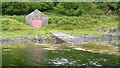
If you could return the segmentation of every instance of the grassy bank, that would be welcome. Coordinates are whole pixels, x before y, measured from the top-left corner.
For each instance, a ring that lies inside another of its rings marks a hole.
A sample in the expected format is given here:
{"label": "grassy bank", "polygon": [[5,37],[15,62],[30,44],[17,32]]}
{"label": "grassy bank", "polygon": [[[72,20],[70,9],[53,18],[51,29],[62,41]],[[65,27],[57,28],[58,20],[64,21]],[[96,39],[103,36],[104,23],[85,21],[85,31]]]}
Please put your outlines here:
{"label": "grassy bank", "polygon": [[79,45],[75,45],[75,47],[79,49],[80,48],[85,49],[87,51],[92,51],[93,52],[94,51],[100,53],[108,54],[119,55],[118,51],[118,47],[116,46],[107,45],[107,46],[102,45],[90,44],[83,44]]}
{"label": "grassy bank", "polygon": [[107,30],[111,28],[113,28],[117,29],[118,24],[119,20],[118,22],[118,17],[116,16],[107,16],[103,15],[97,16],[98,15],[90,16],[89,15],[76,17],[66,16],[49,16],[49,20],[48,23],[49,23],[48,25],[43,27],[44,28],[34,28],[30,26],[26,25],[25,20],[25,16],[21,15],[22,16],[15,16],[17,15],[10,16],[4,15],[6,16],[2,16],[0,20],[2,21],[2,30],[1,35],[2,33],[2,38],[20,37],[23,37],[27,34],[25,33],[29,33],[30,38],[31,37],[37,34],[41,34],[43,36],[48,36],[52,35],[49,33],[54,32],[63,32],[73,34],[89,34],[100,35],[104,33],[102,32],[97,32],[98,29]]}

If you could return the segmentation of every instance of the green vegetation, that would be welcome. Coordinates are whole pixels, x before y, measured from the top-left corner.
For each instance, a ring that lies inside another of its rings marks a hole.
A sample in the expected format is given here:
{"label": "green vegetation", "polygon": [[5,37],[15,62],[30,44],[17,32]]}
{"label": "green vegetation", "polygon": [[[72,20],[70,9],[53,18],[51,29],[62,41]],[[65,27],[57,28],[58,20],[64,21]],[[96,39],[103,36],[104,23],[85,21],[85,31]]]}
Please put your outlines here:
{"label": "green vegetation", "polygon": [[26,25],[25,20],[25,16],[19,15],[21,16],[13,15],[14,16],[10,16],[4,15],[6,16],[2,16],[0,20],[2,21],[2,34],[3,32],[2,36],[3,38],[12,37],[24,37],[26,33],[30,33],[29,35],[30,37],[35,35],[36,34],[40,34],[44,36],[50,36],[50,32],[54,32],[58,31],[72,34],[91,34],[100,35],[104,33],[102,32],[97,32],[97,29],[101,29],[106,30],[112,28],[116,28],[117,30],[118,22],[120,22],[116,19],[118,19],[118,17],[113,15],[114,16],[99,15],[101,16],[81,16],[77,17],[63,16],[49,16],[49,25],[46,26],[42,28],[38,29],[39,28],[34,28],[28,25]]}
{"label": "green vegetation", "polygon": [[75,17],[63,16],[59,17],[59,16],[50,17],[49,20],[49,24],[51,24],[47,27],[52,29],[53,28],[64,30],[68,30],[81,29],[95,29],[99,28],[102,29],[100,28],[107,29],[113,27],[111,26],[116,27],[118,23],[118,20],[116,20],[117,18],[117,16],[110,16],[112,17],[102,15],[98,16],[97,15],[95,16],[83,16]]}
{"label": "green vegetation", "polygon": [[36,9],[38,9],[43,12],[51,11],[53,14],[53,12],[57,14],[65,15],[70,16],[79,16],[88,14],[93,15],[111,14],[109,15],[113,14],[117,14],[119,13],[120,3],[120,2],[118,2],[112,3],[114,2],[108,3],[106,2],[102,3],[98,2],[100,3],[95,2],[97,3],[88,2],[90,3],[84,2],[3,2],[2,5],[2,14],[7,15],[25,15],[35,10]]}
{"label": "green vegetation", "polygon": [[88,50],[95,51],[101,53],[114,54],[119,54],[118,51],[118,47],[114,46],[107,46],[109,45],[105,46],[103,45],[89,44],[83,44],[79,45],[75,45],[75,47],[80,48],[82,48],[86,50],[87,52],[87,50],[90,51]]}
{"label": "green vegetation", "polygon": [[[91,34],[100,35],[104,33],[102,32],[97,32],[98,29],[105,30],[112,28],[118,29],[117,28],[119,20],[118,16],[119,12],[120,4],[119,4],[120,2],[112,3],[113,2],[109,3],[92,3],[68,2],[70,3],[64,2],[5,2],[3,3],[2,4],[2,12],[3,16],[0,17],[2,22],[2,36],[3,38],[16,37],[24,37],[28,32],[30,37],[34,36],[36,34],[40,34],[43,36],[51,36],[50,32],[54,32],[58,31],[72,34]],[[48,23],[50,24],[40,29],[31,27],[31,26],[26,25],[25,20],[25,16],[31,12],[35,10],[36,9],[38,9],[47,15],[48,15],[49,19]]]}
{"label": "green vegetation", "polygon": [[[82,2],[3,2],[2,5],[2,15],[4,16],[0,16],[0,21],[2,21],[2,32],[0,32],[1,36],[1,38],[9,38],[28,37],[32,37],[39,34],[44,38],[49,37],[51,36],[51,32],[63,32],[71,34],[82,34],[99,35],[103,35],[105,31],[107,31],[110,29],[116,30],[120,29],[120,28],[118,28],[119,21],[120,21],[118,16],[120,15],[120,2],[114,2],[116,3],[110,2],[96,2],[92,3]],[[91,40],[86,44],[74,45],[62,43],[62,44],[56,43],[58,44],[48,43],[50,44],[38,43],[25,42],[10,43],[6,43],[2,44],[2,48],[3,62],[3,66],[24,66],[28,65],[32,66],[49,65],[53,66],[57,64],[63,63],[63,65],[72,66],[70,65],[83,66],[91,66],[91,67],[98,64],[100,66],[109,66],[119,65],[118,58],[119,57],[114,55],[119,55],[118,52],[118,42],[117,40],[113,40],[110,45],[107,44],[103,45],[103,41],[95,42],[97,41],[92,41],[91,43]],[[26,24],[25,17],[26,15],[35,10],[35,9],[39,9],[41,11],[49,17],[48,23],[49,24],[41,28],[33,28],[33,27]],[[117,33],[117,31],[116,31],[111,34],[113,34]],[[116,42],[115,46],[110,46],[114,44]],[[108,55],[108,54],[112,54],[113,55]]]}
{"label": "green vegetation", "polygon": [[82,47],[83,48],[92,50],[93,49],[100,50],[103,49],[101,50],[111,49],[113,47],[105,46],[97,45],[97,46],[94,44],[83,44],[79,45],[76,45]]}
{"label": "green vegetation", "polygon": [[[23,43],[25,42],[22,42],[18,43],[6,43],[2,44],[2,47],[5,49],[18,48],[22,48],[27,46],[27,45],[31,46],[35,44],[33,43],[28,43],[30,42]],[[11,45],[12,45],[12,46],[11,47]]]}

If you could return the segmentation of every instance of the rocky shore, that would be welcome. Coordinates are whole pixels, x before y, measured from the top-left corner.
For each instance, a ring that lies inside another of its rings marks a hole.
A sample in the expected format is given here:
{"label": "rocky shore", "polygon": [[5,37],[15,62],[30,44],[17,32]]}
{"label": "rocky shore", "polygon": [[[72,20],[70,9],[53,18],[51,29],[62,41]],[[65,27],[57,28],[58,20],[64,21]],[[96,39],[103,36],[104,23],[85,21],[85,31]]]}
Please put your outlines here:
{"label": "rocky shore", "polygon": [[[54,36],[53,36],[46,38],[41,37],[36,35],[36,36],[30,38],[28,37],[14,38],[9,38],[3,39],[5,38],[0,39],[0,43],[4,43],[17,42],[31,42],[44,43],[60,43],[65,42],[60,39]],[[120,35],[104,35],[100,36],[90,35],[72,35],[75,37],[83,40],[87,42],[87,41],[92,40],[99,41],[99,40],[111,42],[110,41],[116,40],[116,41],[120,40]],[[73,39],[73,41],[74,41],[74,40]]]}

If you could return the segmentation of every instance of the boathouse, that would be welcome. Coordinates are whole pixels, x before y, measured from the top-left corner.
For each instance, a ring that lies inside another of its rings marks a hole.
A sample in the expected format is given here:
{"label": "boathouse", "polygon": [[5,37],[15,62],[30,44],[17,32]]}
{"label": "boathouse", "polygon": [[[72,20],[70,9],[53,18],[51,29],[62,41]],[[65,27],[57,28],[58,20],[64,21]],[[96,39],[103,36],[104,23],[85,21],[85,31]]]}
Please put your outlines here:
{"label": "boathouse", "polygon": [[26,16],[26,24],[36,28],[40,28],[48,24],[48,19],[47,15],[44,14],[37,9],[35,10]]}

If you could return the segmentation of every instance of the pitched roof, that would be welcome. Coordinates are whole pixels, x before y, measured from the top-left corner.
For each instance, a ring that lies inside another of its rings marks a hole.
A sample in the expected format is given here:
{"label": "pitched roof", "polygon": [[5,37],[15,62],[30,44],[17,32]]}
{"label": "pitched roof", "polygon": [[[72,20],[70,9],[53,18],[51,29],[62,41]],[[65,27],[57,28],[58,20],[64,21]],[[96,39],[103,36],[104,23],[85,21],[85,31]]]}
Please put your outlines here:
{"label": "pitched roof", "polygon": [[37,14],[41,14],[45,16],[47,15],[45,15],[37,9],[35,10],[26,16],[26,17],[32,15]]}

